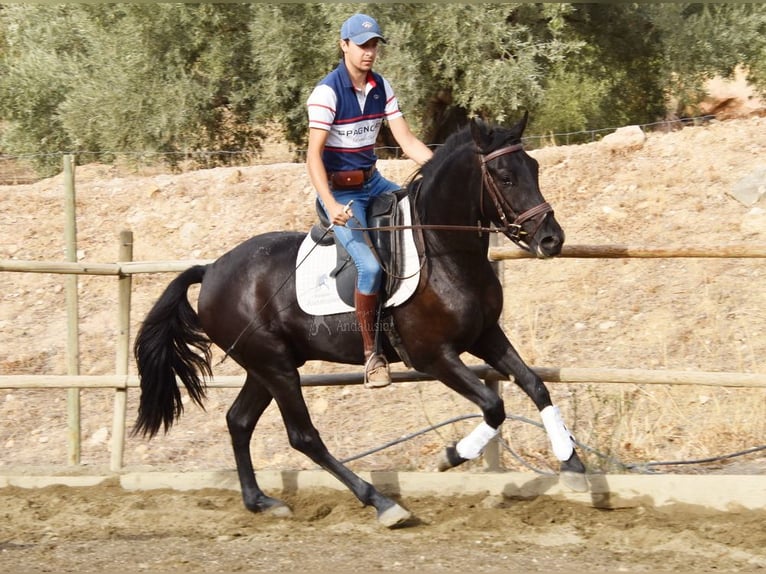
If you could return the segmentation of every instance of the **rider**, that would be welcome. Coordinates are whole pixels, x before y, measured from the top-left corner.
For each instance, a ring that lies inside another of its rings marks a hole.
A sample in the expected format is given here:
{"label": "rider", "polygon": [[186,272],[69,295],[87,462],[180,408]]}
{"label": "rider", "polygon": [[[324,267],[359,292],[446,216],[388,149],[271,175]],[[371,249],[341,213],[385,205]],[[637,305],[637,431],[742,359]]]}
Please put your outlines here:
{"label": "rider", "polygon": [[397,99],[388,81],[372,70],[380,43],[386,43],[378,23],[366,14],[355,14],[346,20],[341,27],[340,46],[343,56],[337,67],[319,82],[308,99],[309,137],[307,156],[308,174],[323,207],[334,227],[335,237],[344,246],[356,265],[358,274],[354,300],[357,318],[363,339],[365,361],[365,386],[382,387],[391,383],[386,357],[375,353],[375,340],[382,270],[362,231],[356,231],[353,227],[367,227],[366,208],[370,199],[383,193],[398,190],[399,186],[383,177],[376,169],[375,143],[383,121],[387,121],[392,134],[404,153],[418,164],[424,164],[432,155],[432,151],[412,133],[398,105]]}

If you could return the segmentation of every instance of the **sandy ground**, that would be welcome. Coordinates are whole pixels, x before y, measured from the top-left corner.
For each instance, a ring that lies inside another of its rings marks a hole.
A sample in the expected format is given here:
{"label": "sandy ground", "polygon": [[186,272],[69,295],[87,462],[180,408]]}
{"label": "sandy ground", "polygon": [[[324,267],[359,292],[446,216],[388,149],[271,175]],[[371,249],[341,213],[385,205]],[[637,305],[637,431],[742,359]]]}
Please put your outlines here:
{"label": "sandy ground", "polygon": [[485,496],[407,499],[407,505],[417,516],[407,528],[386,530],[374,523],[372,510],[361,508],[350,494],[321,490],[302,492],[287,497],[297,514],[289,520],[250,514],[240,505],[238,493],[215,490],[131,492],[107,485],[93,488],[50,487],[38,490],[0,489],[0,566],[5,571],[101,572],[122,569],[133,571],[233,572],[238,571],[311,572],[344,571],[502,572],[525,571],[566,572],[761,572],[766,565],[766,532],[763,528],[764,511],[703,512],[698,508],[673,506],[659,510],[640,508],[606,511],[551,499],[517,500]]}
{"label": "sandy ground", "polygon": [[[369,509],[360,509],[350,494],[302,493],[295,499],[296,519],[284,521],[248,515],[235,492],[129,493],[113,486],[90,489],[49,488],[37,491],[1,490],[0,565],[5,570],[92,571],[119,568],[192,571],[329,569],[354,564],[373,570],[447,569],[502,570],[756,570],[766,565],[763,513],[733,512],[701,517],[699,509],[603,511],[544,500],[408,500],[419,520],[408,529],[380,532]],[[589,260],[507,261],[505,331],[531,365],[569,367],[609,367],[766,373],[766,286],[763,259]],[[766,243],[766,204],[745,206],[729,194],[737,183],[766,165],[766,118],[755,115],[664,133],[650,133],[641,147],[613,151],[605,142],[532,151],[541,164],[541,187],[567,233],[568,243],[672,247]],[[313,221],[313,194],[302,164],[281,163],[264,166],[213,169],[174,174],[91,165],[77,167],[78,246],[80,262],[115,262],[120,230],[133,230],[135,260],[212,259],[254,234],[277,229],[307,230]],[[766,401],[763,390],[694,386],[550,384],[552,394],[577,438],[595,451],[583,452],[590,468],[615,472],[625,464],[689,460],[736,452],[766,443]],[[458,415],[477,414],[476,408],[437,383],[404,383],[374,393],[358,387],[310,388],[305,393],[317,426],[336,456],[349,457]],[[0,374],[66,374],[64,276],[5,272],[0,275]],[[1,390],[0,395],[0,469],[66,462],[66,392],[50,390]],[[205,411],[190,407],[170,434],[152,441],[129,438],[124,463],[140,468],[216,469],[233,467],[223,416],[237,391],[212,390]],[[0,186],[0,259],[61,261],[64,257],[62,177],[26,185]],[[117,288],[114,278],[80,277],[80,373],[114,373]],[[355,469],[432,469],[444,444],[460,438],[476,424],[474,419],[447,426],[351,463]],[[113,398],[111,391],[82,391],[83,465],[92,467],[108,464]],[[510,469],[556,467],[539,427],[510,419],[503,429],[503,464]],[[252,451],[258,468],[312,468],[310,461],[290,450],[277,412],[270,408],[259,423]],[[133,285],[132,333],[173,274],[138,276]],[[658,468],[668,472],[766,472],[763,452],[712,463]],[[502,384],[508,413],[538,421],[532,405],[509,383]],[[380,170],[402,182],[414,167],[408,161],[382,161]],[[348,371],[351,367],[315,363],[304,366],[304,373]],[[216,375],[241,375],[229,360],[215,367]],[[134,416],[137,396],[129,394],[129,413]]]}

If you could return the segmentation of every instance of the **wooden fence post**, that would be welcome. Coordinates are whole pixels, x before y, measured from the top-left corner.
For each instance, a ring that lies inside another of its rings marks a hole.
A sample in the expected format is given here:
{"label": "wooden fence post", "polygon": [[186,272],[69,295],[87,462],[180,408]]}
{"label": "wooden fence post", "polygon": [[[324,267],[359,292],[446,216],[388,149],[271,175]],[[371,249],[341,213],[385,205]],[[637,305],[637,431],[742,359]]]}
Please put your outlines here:
{"label": "wooden fence post", "polygon": [[[130,329],[130,314],[132,279],[132,274],[119,274],[118,279],[118,331],[116,351],[116,375],[127,377],[128,372]],[[115,389],[113,426],[112,433],[112,447],[110,463],[110,470],[116,472],[122,470],[126,431],[127,397],[127,386]],[[118,262],[125,262],[132,261],[133,255],[133,232],[124,229],[120,234]]]}
{"label": "wooden fence post", "polygon": [[[498,472],[502,470],[500,451],[500,434],[496,439],[487,444],[483,454],[485,468],[489,471],[494,472]],[[501,260],[492,260],[490,263],[503,288],[503,293],[505,293],[505,266]],[[502,397],[502,389],[500,379],[495,375],[488,373],[484,378],[486,385]],[[502,243],[503,236],[498,233],[493,233],[490,237],[490,245],[493,247],[499,247]],[[504,304],[498,320],[502,329],[505,323],[505,308]]]}
{"label": "wooden fence post", "polygon": [[[79,323],[78,300],[78,278],[76,274],[67,275],[66,288],[67,330],[67,372],[70,376],[79,374]],[[75,181],[74,172],[74,156],[66,153],[63,157],[65,204],[65,230],[66,260],[70,262],[77,262],[76,217]],[[67,398],[68,426],[68,465],[79,465],[81,457],[80,388],[69,388]]]}
{"label": "wooden fence post", "polygon": [[[484,464],[486,469],[491,472],[502,472],[503,468],[501,460],[500,445],[501,434],[487,444],[483,453]],[[485,377],[485,384],[501,396],[501,381],[499,376],[488,373]]]}

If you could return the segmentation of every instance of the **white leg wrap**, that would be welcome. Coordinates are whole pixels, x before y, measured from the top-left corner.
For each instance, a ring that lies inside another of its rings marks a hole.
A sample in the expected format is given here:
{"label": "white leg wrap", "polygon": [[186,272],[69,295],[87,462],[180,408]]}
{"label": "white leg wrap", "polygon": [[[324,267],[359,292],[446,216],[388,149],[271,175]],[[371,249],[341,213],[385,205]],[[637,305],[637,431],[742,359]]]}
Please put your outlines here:
{"label": "white leg wrap", "polygon": [[471,433],[459,441],[456,446],[456,450],[459,456],[465,459],[469,460],[477,458],[482,452],[491,439],[492,439],[499,433],[499,429],[495,429],[489,426],[486,422],[482,421]]}
{"label": "white leg wrap", "polygon": [[554,454],[558,460],[565,461],[569,459],[574,451],[574,438],[568,430],[564,423],[559,410],[556,406],[550,405],[540,412],[545,429],[549,437]]}

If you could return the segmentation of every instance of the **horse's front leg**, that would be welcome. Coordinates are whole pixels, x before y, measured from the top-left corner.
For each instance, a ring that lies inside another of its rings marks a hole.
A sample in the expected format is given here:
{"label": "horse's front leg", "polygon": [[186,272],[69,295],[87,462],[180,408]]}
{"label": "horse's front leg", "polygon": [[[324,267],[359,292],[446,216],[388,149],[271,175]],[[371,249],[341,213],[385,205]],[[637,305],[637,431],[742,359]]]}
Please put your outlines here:
{"label": "horse's front leg", "polygon": [[416,361],[415,368],[431,375],[442,382],[447,386],[475,404],[481,409],[484,419],[472,432],[455,444],[447,447],[443,456],[438,465],[440,471],[448,470],[465,462],[479,457],[487,445],[499,432],[500,427],[506,418],[504,404],[500,396],[479,378],[462,362],[457,354],[446,353],[431,361],[426,362]]}
{"label": "horse's front leg", "polygon": [[532,400],[540,412],[541,418],[551,444],[554,455],[561,462],[560,471],[562,481],[576,491],[587,491],[588,485],[585,476],[586,469],[575,449],[575,441],[565,424],[557,406],[553,405],[550,394],[542,380],[521,358],[497,323],[485,332],[470,350],[472,354],[484,360],[497,371],[506,376],[513,376],[515,382]]}

